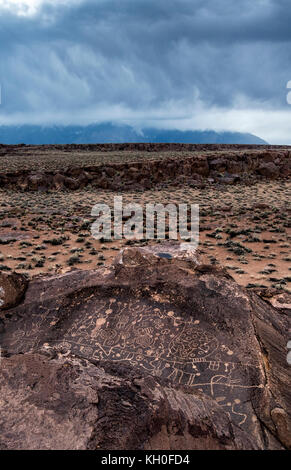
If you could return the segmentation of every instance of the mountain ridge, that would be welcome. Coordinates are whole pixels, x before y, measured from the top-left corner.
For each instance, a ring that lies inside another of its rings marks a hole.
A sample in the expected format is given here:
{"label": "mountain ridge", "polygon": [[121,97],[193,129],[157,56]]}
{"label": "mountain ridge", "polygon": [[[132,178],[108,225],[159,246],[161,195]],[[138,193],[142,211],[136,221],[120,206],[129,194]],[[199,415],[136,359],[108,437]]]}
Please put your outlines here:
{"label": "mountain ridge", "polygon": [[93,124],[85,126],[52,126],[26,125],[0,126],[0,144],[15,145],[23,143],[33,145],[46,145],[69,144],[73,143],[78,144],[105,143],[193,143],[204,144],[208,143],[223,144],[250,144],[267,145],[266,141],[252,134],[236,132],[217,132],[212,130],[202,131],[199,130],[183,131],[176,129],[157,129],[149,127],[138,131],[133,126],[109,123]]}

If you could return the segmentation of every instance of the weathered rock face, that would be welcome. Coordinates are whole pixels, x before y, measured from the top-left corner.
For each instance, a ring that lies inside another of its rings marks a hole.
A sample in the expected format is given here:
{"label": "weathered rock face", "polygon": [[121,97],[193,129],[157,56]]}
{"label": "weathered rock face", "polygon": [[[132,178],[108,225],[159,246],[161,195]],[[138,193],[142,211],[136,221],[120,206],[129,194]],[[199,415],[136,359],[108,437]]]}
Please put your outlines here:
{"label": "weathered rock face", "polygon": [[0,368],[0,404],[1,448],[148,449],[190,449],[270,449],[291,448],[290,415],[290,367],[287,362],[288,318],[284,311],[273,306],[236,284],[224,270],[199,264],[195,256],[164,256],[167,249],[163,246],[161,252],[128,248],[120,255],[113,266],[95,271],[74,271],[65,275],[31,281],[23,302],[3,316],[0,340],[4,357]]}
{"label": "weathered rock face", "polygon": [[97,366],[84,359],[60,356],[56,358],[41,354],[17,355],[2,361],[0,374],[1,392],[1,426],[0,449],[111,449],[208,449],[242,449],[246,445],[253,449],[257,449],[245,433],[231,423],[226,413],[211,399],[203,395],[187,393],[169,386],[162,386],[158,379],[143,376],[124,367],[116,370],[113,364],[101,364]]}
{"label": "weathered rock face", "polygon": [[274,162],[270,161],[271,162],[263,163],[259,166],[258,171],[261,175],[271,179],[274,179],[279,176],[280,171],[278,167],[279,166],[276,166]]}
{"label": "weathered rock face", "polygon": [[0,272],[0,310],[8,309],[17,305],[21,300],[26,290],[28,282],[26,278],[22,275],[14,273],[8,273]]}

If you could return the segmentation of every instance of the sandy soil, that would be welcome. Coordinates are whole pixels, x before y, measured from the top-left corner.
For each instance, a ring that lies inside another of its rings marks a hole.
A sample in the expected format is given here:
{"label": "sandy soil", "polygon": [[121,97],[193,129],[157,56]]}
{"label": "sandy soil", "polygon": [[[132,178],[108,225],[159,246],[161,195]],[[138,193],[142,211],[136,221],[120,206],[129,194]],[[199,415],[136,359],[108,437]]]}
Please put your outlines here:
{"label": "sandy soil", "polygon": [[[290,291],[291,287],[290,218],[291,182],[276,181],[260,183],[250,186],[239,185],[231,186],[208,186],[204,189],[187,187],[179,188],[169,186],[160,190],[153,190],[142,192],[122,193],[124,203],[135,202],[143,204],[150,203],[184,203],[200,205],[200,242],[199,247],[203,261],[224,266],[239,283],[245,286],[270,286]],[[90,216],[92,207],[98,203],[106,203],[113,208],[113,199],[117,194],[110,191],[87,190],[71,192],[29,193],[0,190],[0,269],[25,273],[30,277],[55,273],[61,273],[74,269],[94,269],[101,265],[110,263],[120,248],[129,244],[144,245],[144,241],[129,242],[125,240],[100,243],[92,237],[90,229],[94,218]]]}

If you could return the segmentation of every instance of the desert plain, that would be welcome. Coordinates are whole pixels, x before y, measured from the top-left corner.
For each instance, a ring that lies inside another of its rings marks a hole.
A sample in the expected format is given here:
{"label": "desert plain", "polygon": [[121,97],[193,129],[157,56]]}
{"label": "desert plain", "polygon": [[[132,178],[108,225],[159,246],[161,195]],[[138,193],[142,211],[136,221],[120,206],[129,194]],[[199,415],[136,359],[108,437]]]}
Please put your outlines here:
{"label": "desert plain", "polygon": [[[284,174],[260,171],[260,167],[243,171],[238,166],[235,173],[224,166],[225,159],[232,161],[233,154],[243,160],[245,152],[254,159],[262,155],[262,161],[273,164],[279,154],[289,153],[288,148],[268,149],[225,146],[191,146],[164,147],[157,145],[150,151],[135,149],[114,150],[110,145],[96,150],[91,146],[42,147],[17,146],[2,154],[0,161],[0,170],[7,179],[15,180],[15,174],[20,175],[18,185],[13,182],[12,187],[7,183],[0,190],[0,261],[2,270],[19,272],[30,277],[56,273],[64,273],[74,269],[92,269],[111,263],[119,249],[129,245],[143,246],[148,243],[160,243],[156,241],[107,240],[103,243],[91,236],[91,226],[95,219],[90,215],[94,204],[106,204],[113,208],[114,196],[122,195],[124,204],[137,203],[143,206],[147,204],[199,204],[200,212],[199,250],[204,262],[224,266],[239,284],[248,287],[271,288],[290,291],[291,284],[290,225],[290,202],[291,188],[286,167]],[[205,157],[216,163],[217,169],[211,175],[195,173],[182,175],[167,175],[167,168],[165,164],[165,175],[151,185],[140,177],[139,181],[122,180],[122,174],[118,175],[116,187],[100,183],[104,176],[93,182],[89,179],[78,186],[71,177],[68,184],[54,187],[45,187],[45,171],[59,176],[61,171],[79,176],[81,170],[104,166],[103,173],[118,165],[117,173],[121,173],[120,167],[126,163],[125,172],[130,173],[133,163],[158,161],[162,164],[171,161],[184,162],[196,156]],[[31,188],[27,182],[30,177],[32,181]]]}

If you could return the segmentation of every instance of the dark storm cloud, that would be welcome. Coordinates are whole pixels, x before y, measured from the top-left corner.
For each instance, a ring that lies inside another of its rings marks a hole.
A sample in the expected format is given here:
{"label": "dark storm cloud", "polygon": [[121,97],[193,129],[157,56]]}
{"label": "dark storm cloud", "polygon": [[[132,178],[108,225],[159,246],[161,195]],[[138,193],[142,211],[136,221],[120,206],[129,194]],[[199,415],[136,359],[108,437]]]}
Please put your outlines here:
{"label": "dark storm cloud", "polygon": [[3,94],[1,112],[7,116],[30,115],[39,116],[40,121],[47,119],[53,120],[61,112],[63,119],[71,119],[73,114],[78,121],[78,112],[82,121],[86,111],[96,119],[102,119],[102,112],[111,108],[118,113],[117,109],[126,109],[145,117],[154,110],[171,109],[172,117],[189,113],[189,109],[198,102],[204,106],[232,107],[246,105],[250,108],[258,103],[270,107],[286,107],[286,82],[291,79],[291,9],[289,0],[85,0],[76,3],[58,4],[44,4],[35,16],[22,17],[0,9],[0,47],[1,79]]}

